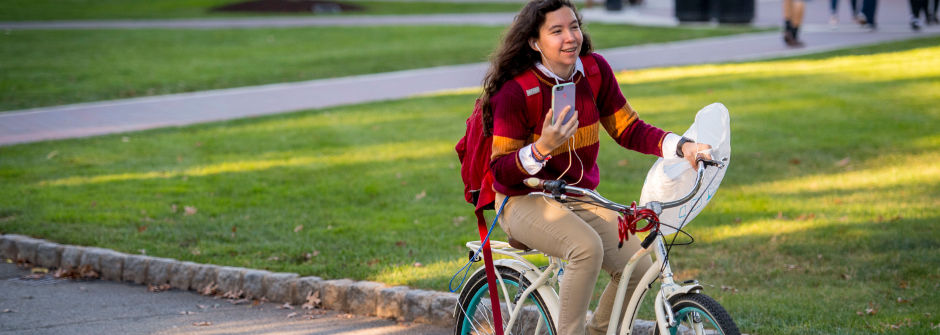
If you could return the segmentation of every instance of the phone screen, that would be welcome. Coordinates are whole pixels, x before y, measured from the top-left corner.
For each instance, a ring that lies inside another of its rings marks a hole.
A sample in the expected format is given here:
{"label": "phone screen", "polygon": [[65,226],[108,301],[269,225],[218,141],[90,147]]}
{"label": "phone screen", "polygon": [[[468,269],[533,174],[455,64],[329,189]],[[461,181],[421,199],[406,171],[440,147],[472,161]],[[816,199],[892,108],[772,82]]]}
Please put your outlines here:
{"label": "phone screen", "polygon": [[553,108],[552,124],[556,123],[558,117],[567,106],[571,106],[572,110],[562,121],[563,124],[568,122],[573,114],[574,107],[575,105],[576,87],[574,83],[565,83],[563,84],[555,85],[552,89],[552,110]]}

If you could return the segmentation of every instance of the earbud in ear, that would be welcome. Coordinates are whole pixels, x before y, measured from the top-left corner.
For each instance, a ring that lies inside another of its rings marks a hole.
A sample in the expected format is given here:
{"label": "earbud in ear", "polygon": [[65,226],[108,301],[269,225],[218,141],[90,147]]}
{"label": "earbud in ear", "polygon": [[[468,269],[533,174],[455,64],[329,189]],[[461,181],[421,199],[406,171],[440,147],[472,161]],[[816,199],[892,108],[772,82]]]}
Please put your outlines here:
{"label": "earbud in ear", "polygon": [[534,45],[537,51],[538,50],[540,53],[541,51],[537,42],[534,42]]}

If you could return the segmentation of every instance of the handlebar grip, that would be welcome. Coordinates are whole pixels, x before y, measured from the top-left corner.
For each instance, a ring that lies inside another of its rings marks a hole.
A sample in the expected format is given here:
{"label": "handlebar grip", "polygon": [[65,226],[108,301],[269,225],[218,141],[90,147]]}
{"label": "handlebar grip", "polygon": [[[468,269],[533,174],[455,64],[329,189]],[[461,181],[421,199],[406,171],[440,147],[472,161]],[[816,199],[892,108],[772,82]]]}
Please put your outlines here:
{"label": "handlebar grip", "polygon": [[526,186],[537,189],[540,189],[553,194],[560,194],[565,193],[566,182],[559,180],[544,180],[537,178],[528,178],[523,181]]}
{"label": "handlebar grip", "polygon": [[653,231],[641,242],[641,247],[644,249],[648,248],[652,243],[655,239],[659,232],[658,229]]}

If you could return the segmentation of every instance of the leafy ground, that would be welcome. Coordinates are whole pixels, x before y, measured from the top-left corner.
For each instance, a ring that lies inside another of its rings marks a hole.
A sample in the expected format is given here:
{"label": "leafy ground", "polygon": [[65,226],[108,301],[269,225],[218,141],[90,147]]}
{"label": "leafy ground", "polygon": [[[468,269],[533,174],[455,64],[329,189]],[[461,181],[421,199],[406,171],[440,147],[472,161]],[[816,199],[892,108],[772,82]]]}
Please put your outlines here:
{"label": "leafy ground", "polygon": [[[684,131],[697,108],[719,100],[731,109],[734,151],[730,170],[717,197],[689,228],[697,241],[691,246],[674,248],[673,260],[678,280],[697,278],[731,313],[744,332],[760,334],[936,334],[940,320],[940,182],[940,38],[932,38],[798,59],[629,71],[618,75],[624,92],[646,120],[667,130]],[[118,135],[0,147],[0,231],[40,237],[62,243],[96,246],[198,262],[267,269],[334,278],[349,277],[444,291],[451,276],[467,260],[463,241],[477,238],[469,206],[463,204],[454,147],[476,94],[470,92],[302,112],[284,115]],[[599,161],[604,180],[599,191],[620,202],[636,199],[652,157],[621,150],[604,137]]]}
{"label": "leafy ground", "polygon": [[[278,29],[160,30],[95,30],[61,31],[57,30],[7,31],[0,35],[0,59],[9,60],[0,63],[0,111],[52,105],[214,89],[335,77],[485,61],[498,42],[503,27],[461,26],[402,26],[398,27],[317,27]],[[723,35],[752,31],[748,28],[662,28],[599,24],[592,24],[587,29],[596,36],[596,47],[604,48]]]}
{"label": "leafy ground", "polygon": [[[0,5],[0,21],[21,21],[105,19],[156,19],[179,18],[213,18],[259,16],[311,16],[315,13],[247,13],[211,11],[212,8],[227,4],[243,2],[239,0],[99,0],[95,1],[75,0],[5,0]],[[469,2],[397,1],[352,1],[339,1],[340,2],[361,6],[364,10],[345,12],[339,15],[433,14],[452,13],[516,12],[522,7],[520,3],[481,2],[477,3]],[[337,15],[335,14],[316,14],[317,15]]]}

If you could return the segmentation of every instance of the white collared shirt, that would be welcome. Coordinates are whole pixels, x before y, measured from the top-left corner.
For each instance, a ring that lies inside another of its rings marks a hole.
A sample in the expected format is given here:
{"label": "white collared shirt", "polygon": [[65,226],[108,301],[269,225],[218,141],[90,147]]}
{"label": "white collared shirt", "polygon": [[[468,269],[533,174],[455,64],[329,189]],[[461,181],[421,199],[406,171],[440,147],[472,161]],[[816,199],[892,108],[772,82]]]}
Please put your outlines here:
{"label": "white collared shirt", "polygon": [[564,79],[558,76],[539,61],[536,62],[536,68],[540,70],[543,74],[551,78],[553,78],[557,81],[572,81],[576,73],[580,72],[584,77],[585,75],[584,68],[582,63],[580,57],[576,59],[575,67],[575,71],[573,71],[569,79]]}

